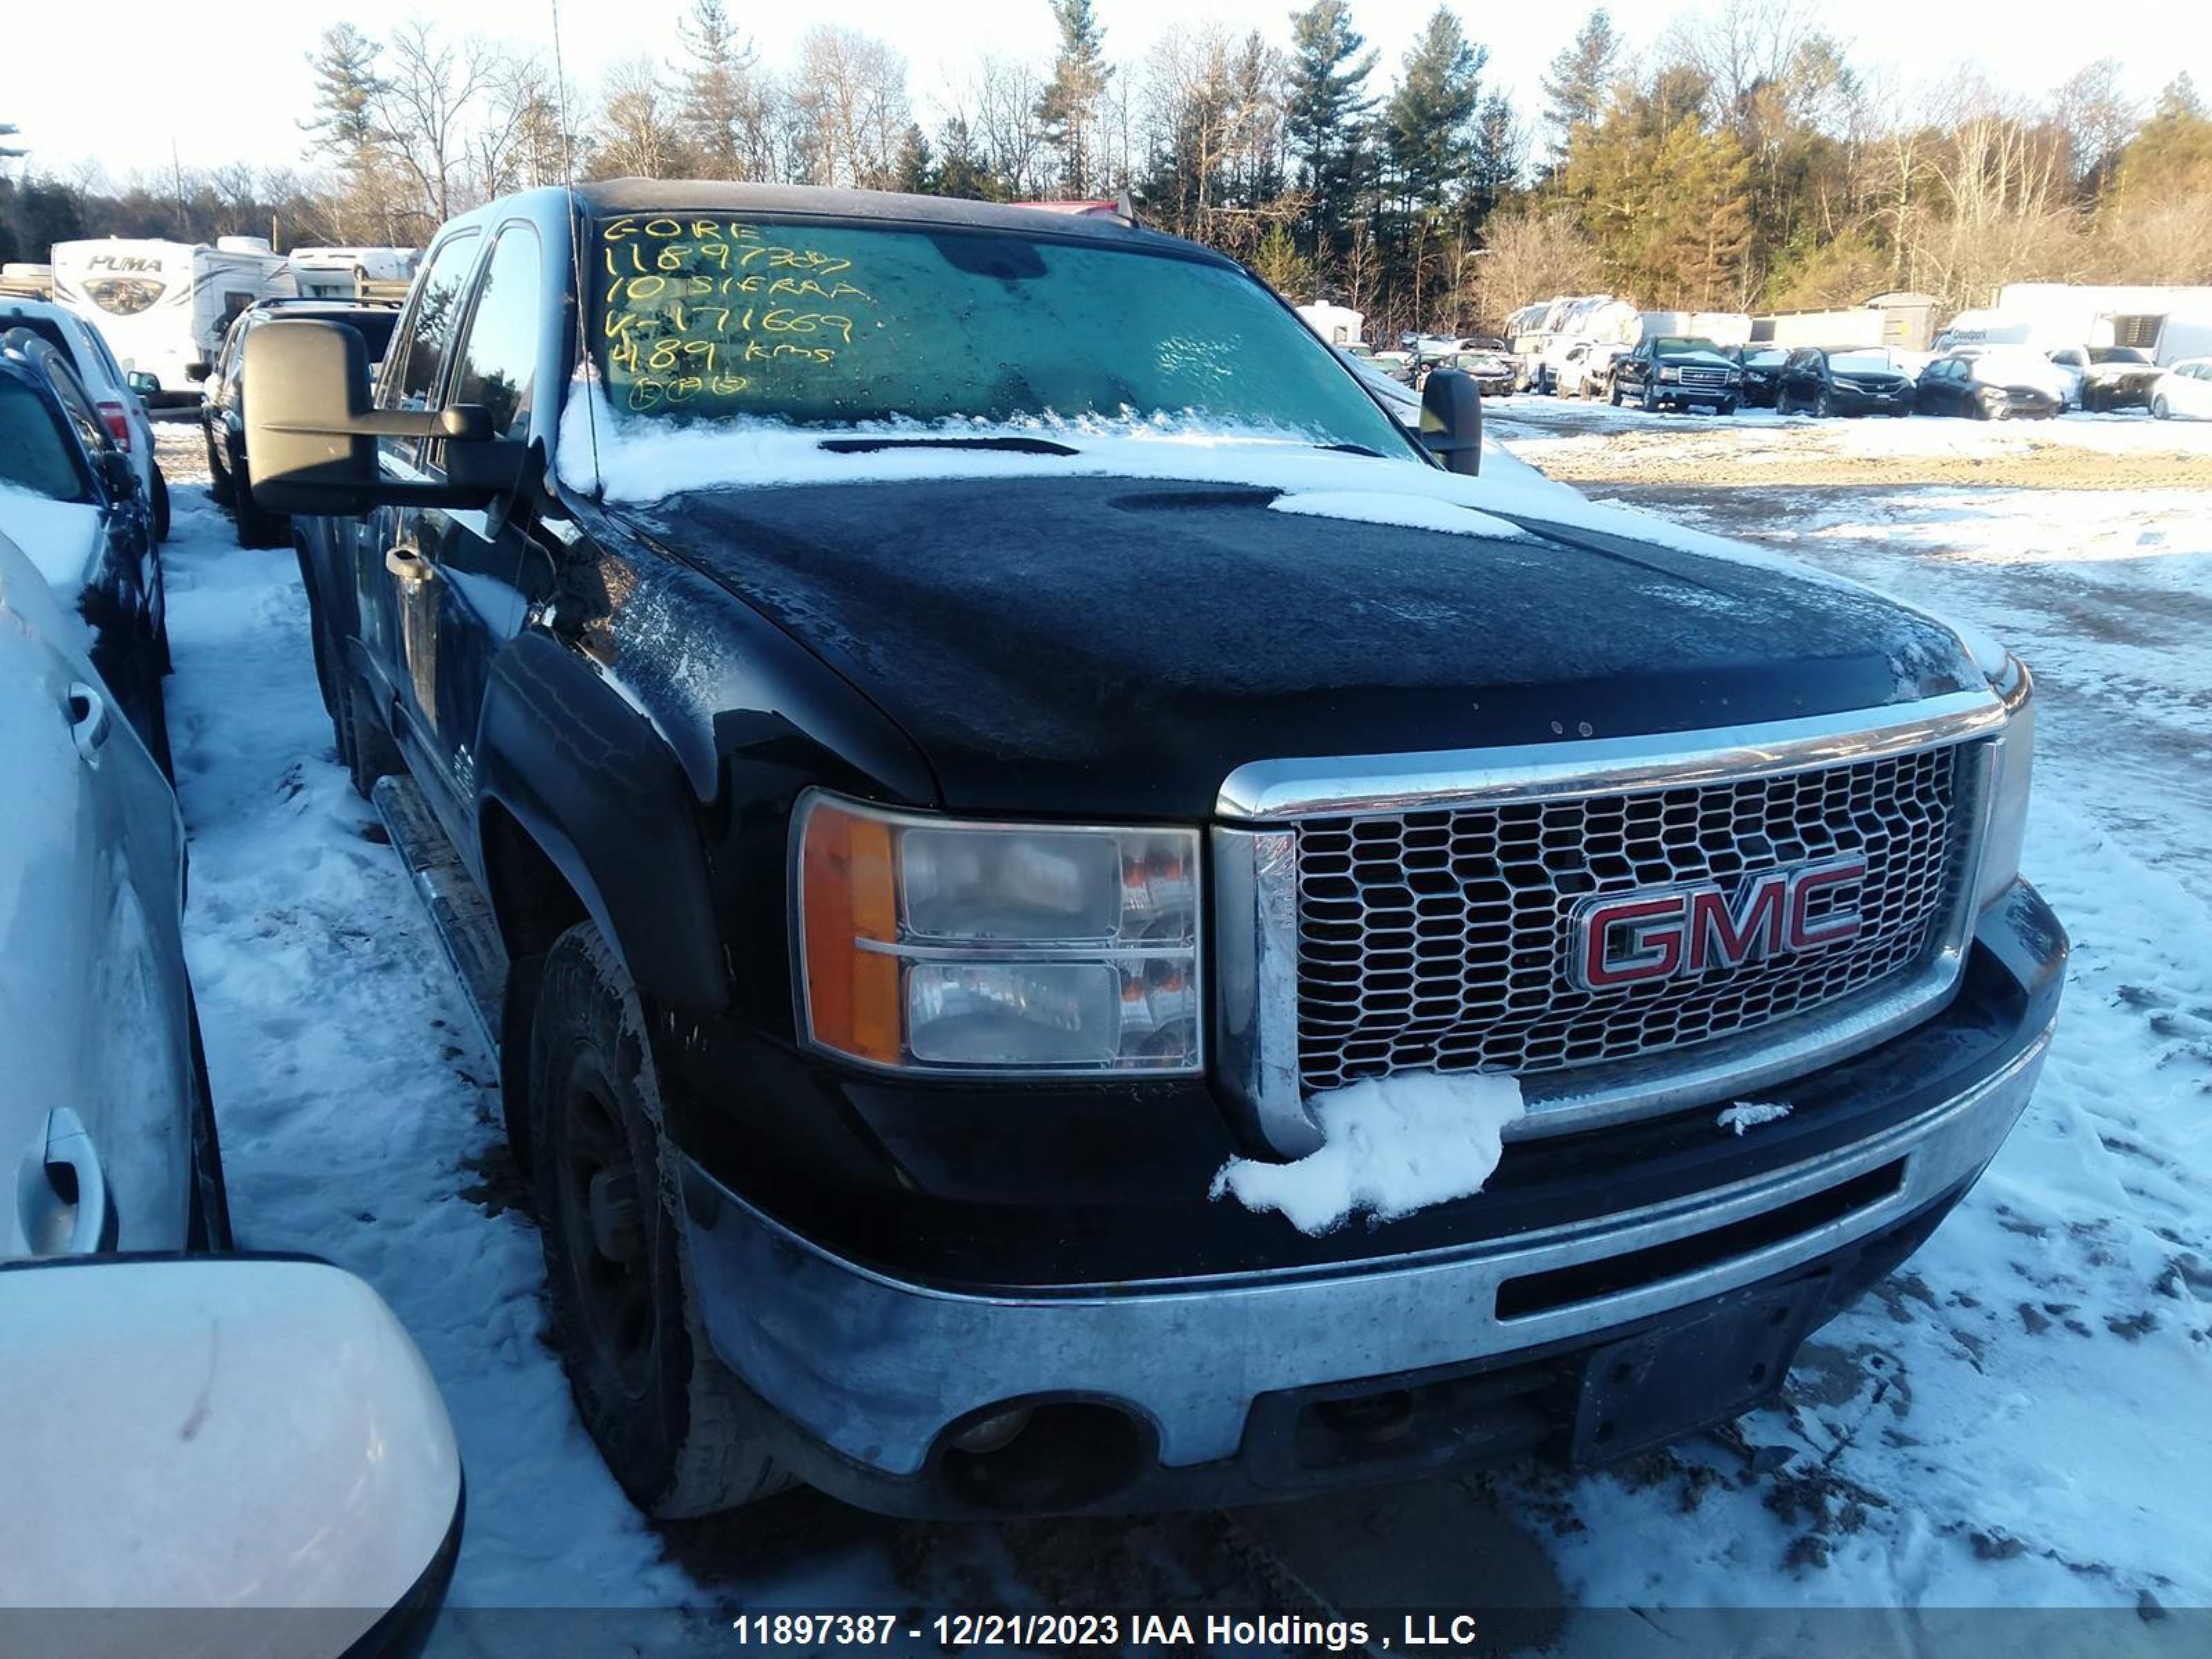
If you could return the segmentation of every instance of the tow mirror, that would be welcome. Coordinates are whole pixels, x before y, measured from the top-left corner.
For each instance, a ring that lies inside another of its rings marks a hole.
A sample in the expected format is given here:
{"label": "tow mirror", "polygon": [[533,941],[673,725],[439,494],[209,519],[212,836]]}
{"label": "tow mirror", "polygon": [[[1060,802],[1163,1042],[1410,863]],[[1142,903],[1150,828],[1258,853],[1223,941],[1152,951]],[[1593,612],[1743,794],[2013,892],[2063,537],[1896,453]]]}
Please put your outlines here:
{"label": "tow mirror", "polygon": [[[158,376],[146,371],[131,371],[126,374],[126,384],[130,391],[142,398],[157,397],[162,389]],[[188,365],[187,374],[193,379],[202,379],[212,366],[206,364]],[[199,374],[191,374],[193,368],[204,371]]]}
{"label": "tow mirror", "polygon": [[81,1256],[0,1263],[0,1328],[9,1334],[0,1375],[0,1425],[4,1425],[8,1500],[0,1505],[0,1620],[10,1652],[100,1655],[185,1651],[264,1659],[397,1655],[419,1650],[442,1603],[460,1538],[463,1480],[451,1422],[421,1356],[395,1317],[367,1284],[322,1261],[269,1257]]}
{"label": "tow mirror", "polygon": [[[490,413],[480,405],[456,404],[432,413],[372,408],[365,345],[360,334],[344,325],[293,319],[264,323],[246,335],[242,377],[250,392],[246,411],[247,460],[255,502],[270,513],[338,515],[359,513],[383,504],[485,507],[501,492],[464,459],[459,447],[492,444]],[[446,439],[451,483],[430,484],[385,479],[377,464],[377,438]]]}
{"label": "tow mirror", "polygon": [[1454,472],[1474,475],[1480,471],[1481,414],[1480,394],[1474,378],[1460,369],[1439,368],[1429,374],[1423,388],[1419,438],[1425,447]]}

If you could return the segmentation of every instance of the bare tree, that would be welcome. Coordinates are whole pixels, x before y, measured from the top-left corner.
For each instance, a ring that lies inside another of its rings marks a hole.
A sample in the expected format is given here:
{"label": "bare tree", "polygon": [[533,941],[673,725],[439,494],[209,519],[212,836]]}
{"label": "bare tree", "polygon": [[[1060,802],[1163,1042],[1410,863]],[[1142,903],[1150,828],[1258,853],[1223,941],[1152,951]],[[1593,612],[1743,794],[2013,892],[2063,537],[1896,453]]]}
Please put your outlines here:
{"label": "bare tree", "polygon": [[419,231],[424,236],[467,205],[470,120],[494,84],[497,53],[473,38],[456,43],[440,35],[434,25],[419,17],[400,25],[386,45],[372,106],[380,146],[397,164],[411,185]]}
{"label": "bare tree", "polygon": [[884,41],[842,25],[815,25],[801,40],[799,64],[787,88],[799,138],[799,173],[806,182],[866,188],[885,188],[894,177],[902,142],[912,119],[906,87],[906,65],[902,56]]}
{"label": "bare tree", "polygon": [[679,126],[680,112],[677,99],[652,59],[640,55],[617,63],[609,70],[603,85],[603,106],[594,132],[589,172],[595,178],[635,177],[668,178],[684,173],[690,155]]}

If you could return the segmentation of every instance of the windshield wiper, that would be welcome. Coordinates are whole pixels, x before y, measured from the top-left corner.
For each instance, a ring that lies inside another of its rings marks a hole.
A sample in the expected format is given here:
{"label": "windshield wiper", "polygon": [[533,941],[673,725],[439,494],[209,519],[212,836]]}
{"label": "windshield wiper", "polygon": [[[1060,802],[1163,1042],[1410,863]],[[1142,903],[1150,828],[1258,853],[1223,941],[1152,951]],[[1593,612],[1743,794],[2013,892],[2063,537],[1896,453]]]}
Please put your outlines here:
{"label": "windshield wiper", "polygon": [[949,436],[875,437],[822,440],[817,447],[825,452],[845,454],[866,454],[904,448],[934,448],[994,451],[1065,457],[1076,456],[1079,452],[1072,447],[1048,440],[1021,436]]}
{"label": "windshield wiper", "polygon": [[1382,459],[1381,453],[1362,444],[1346,442],[1336,442],[1313,446],[1317,449],[1326,452],[1347,453],[1373,459]]}

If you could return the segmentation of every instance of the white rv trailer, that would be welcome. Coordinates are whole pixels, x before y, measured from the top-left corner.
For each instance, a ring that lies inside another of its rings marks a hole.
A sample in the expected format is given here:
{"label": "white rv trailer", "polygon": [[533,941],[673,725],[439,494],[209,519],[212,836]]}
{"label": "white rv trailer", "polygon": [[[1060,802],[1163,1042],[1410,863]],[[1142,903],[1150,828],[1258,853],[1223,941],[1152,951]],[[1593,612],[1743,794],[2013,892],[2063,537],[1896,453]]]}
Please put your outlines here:
{"label": "white rv trailer", "polygon": [[2113,285],[2022,283],[2004,285],[1990,310],[1960,312],[1938,337],[1939,343],[2014,343],[2029,344],[2040,350],[2089,346],[2122,346],[2142,349],[2161,366],[2212,352],[2212,287]]}
{"label": "white rv trailer", "polygon": [[298,290],[303,297],[349,301],[403,295],[415,273],[421,251],[408,246],[318,247],[294,247],[288,255]]}
{"label": "white rv trailer", "polygon": [[1363,344],[1364,313],[1327,301],[1318,301],[1293,307],[1297,313],[1322,341],[1340,348]]}
{"label": "white rv trailer", "polygon": [[1667,311],[1640,313],[1641,338],[1670,335],[1706,339],[1725,350],[1747,344],[1752,337],[1753,319],[1746,313]]}
{"label": "white rv trailer", "polygon": [[214,361],[231,319],[258,300],[297,294],[289,263],[259,237],[223,237],[214,245],[113,238],[59,243],[52,250],[56,301],[98,326],[126,370],[152,374],[160,382],[161,403],[188,401],[199,394],[187,371],[191,365]]}

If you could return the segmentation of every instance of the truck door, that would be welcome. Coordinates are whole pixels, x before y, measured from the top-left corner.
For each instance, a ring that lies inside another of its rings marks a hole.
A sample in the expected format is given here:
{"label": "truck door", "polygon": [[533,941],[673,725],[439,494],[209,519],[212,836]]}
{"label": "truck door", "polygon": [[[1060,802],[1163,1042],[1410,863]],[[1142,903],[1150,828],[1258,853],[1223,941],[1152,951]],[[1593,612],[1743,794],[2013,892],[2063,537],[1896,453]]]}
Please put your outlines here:
{"label": "truck door", "polygon": [[[406,613],[404,699],[412,737],[447,786],[457,821],[448,825],[465,846],[472,812],[476,727],[494,655],[522,626],[526,602],[518,586],[526,525],[518,521],[517,501],[509,497],[482,509],[425,507],[411,514],[413,535],[394,548],[392,567]],[[545,320],[561,317],[557,304],[548,307],[544,246],[532,225],[518,220],[499,230],[463,329],[445,401],[486,407],[498,442],[527,442]],[[446,481],[446,443],[434,439],[425,447],[420,466],[431,483]]]}
{"label": "truck door", "polygon": [[[448,238],[434,249],[388,356],[377,391],[378,408],[417,411],[434,406],[445,382],[471,270],[483,239],[473,228]],[[353,521],[351,555],[362,642],[367,653],[376,702],[388,714],[409,672],[404,636],[412,599],[391,568],[396,550],[412,545],[417,511],[384,506]],[[386,437],[379,440],[380,470],[386,478],[411,482],[422,480],[419,440]]]}

